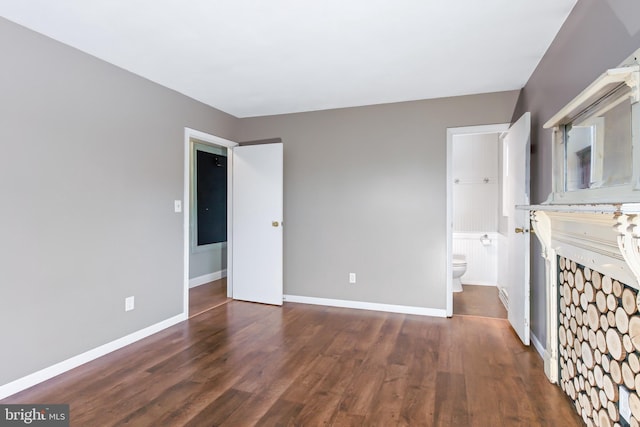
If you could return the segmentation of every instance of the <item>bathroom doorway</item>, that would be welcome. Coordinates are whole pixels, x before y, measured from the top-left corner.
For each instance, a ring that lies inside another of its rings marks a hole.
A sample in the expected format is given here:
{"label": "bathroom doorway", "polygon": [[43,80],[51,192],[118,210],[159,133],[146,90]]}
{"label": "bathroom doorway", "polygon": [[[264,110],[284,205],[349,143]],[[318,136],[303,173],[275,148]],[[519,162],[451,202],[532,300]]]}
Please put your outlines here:
{"label": "bathroom doorway", "polygon": [[[507,309],[500,297],[500,284],[504,282],[505,261],[507,220],[503,214],[502,203],[504,187],[502,136],[510,128],[507,124],[448,129],[447,153],[448,165],[447,169],[448,219],[450,227],[448,235],[449,253],[448,274],[447,311],[448,315],[468,315],[507,319]],[[453,279],[462,273],[461,286]]]}

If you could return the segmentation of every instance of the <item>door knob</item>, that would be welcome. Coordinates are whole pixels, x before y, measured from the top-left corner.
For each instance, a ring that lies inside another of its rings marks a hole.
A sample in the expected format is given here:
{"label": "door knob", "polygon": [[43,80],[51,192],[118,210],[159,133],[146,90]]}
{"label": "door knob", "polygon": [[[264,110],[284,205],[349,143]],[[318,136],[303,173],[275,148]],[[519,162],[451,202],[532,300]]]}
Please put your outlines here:
{"label": "door knob", "polygon": [[514,233],[519,233],[523,234],[530,231],[520,227],[516,227],[514,231],[516,232]]}
{"label": "door knob", "polygon": [[272,221],[272,225],[273,227],[277,227],[279,226],[279,222],[277,221]]}

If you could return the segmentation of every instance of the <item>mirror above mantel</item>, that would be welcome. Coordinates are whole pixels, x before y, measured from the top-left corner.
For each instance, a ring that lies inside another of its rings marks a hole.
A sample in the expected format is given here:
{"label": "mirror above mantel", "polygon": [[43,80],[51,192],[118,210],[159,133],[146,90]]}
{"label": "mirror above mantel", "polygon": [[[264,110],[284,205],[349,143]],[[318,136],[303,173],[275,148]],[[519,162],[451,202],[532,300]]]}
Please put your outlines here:
{"label": "mirror above mantel", "polygon": [[545,204],[582,204],[640,202],[640,78],[640,49],[617,67],[606,71],[543,125],[553,129],[553,190]]}

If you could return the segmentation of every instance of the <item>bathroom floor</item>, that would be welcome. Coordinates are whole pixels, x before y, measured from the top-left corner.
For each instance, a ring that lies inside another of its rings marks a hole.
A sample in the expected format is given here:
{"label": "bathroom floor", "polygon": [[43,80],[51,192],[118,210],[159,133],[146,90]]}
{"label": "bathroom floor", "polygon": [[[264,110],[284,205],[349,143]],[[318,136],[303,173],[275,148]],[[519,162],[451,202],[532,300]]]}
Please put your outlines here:
{"label": "bathroom floor", "polygon": [[453,310],[454,315],[469,315],[483,317],[503,319],[507,319],[507,312],[504,306],[498,296],[498,288],[493,286],[463,285],[463,292],[453,294],[454,301],[453,302],[454,309]]}

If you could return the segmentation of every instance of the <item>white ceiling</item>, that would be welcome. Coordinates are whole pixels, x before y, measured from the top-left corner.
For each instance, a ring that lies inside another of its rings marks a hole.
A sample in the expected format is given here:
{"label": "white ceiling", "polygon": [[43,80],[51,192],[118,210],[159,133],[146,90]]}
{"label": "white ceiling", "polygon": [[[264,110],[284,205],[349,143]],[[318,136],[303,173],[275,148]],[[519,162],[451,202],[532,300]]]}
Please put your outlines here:
{"label": "white ceiling", "polygon": [[577,0],[183,0],[0,0],[0,15],[6,18],[238,117],[247,117],[519,89],[524,86]]}

